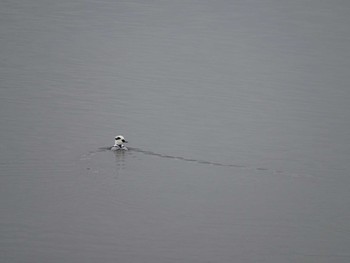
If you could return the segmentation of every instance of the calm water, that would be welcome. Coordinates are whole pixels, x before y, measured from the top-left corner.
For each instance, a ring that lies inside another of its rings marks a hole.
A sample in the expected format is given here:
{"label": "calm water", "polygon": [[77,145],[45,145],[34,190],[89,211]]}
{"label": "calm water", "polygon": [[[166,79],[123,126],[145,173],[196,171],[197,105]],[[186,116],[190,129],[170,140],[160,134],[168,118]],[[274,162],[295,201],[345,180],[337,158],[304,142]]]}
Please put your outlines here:
{"label": "calm water", "polygon": [[[71,1],[17,0],[0,2],[0,262],[142,262],[146,263],[199,262],[277,262],[350,262],[350,257],[350,104],[350,1],[297,0],[205,1],[115,1],[77,0]],[[107,150],[116,134],[123,134],[129,141],[130,151],[115,153]]]}

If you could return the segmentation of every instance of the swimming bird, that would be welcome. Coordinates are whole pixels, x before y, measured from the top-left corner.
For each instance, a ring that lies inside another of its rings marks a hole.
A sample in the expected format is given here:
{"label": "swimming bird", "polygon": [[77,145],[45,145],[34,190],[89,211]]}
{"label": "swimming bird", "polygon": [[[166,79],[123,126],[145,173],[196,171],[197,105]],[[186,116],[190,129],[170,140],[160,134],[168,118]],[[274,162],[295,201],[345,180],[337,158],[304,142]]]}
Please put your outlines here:
{"label": "swimming bird", "polygon": [[111,147],[111,150],[115,151],[116,150],[128,150],[126,146],[122,143],[128,143],[122,135],[119,135],[115,137],[115,143],[113,147]]}

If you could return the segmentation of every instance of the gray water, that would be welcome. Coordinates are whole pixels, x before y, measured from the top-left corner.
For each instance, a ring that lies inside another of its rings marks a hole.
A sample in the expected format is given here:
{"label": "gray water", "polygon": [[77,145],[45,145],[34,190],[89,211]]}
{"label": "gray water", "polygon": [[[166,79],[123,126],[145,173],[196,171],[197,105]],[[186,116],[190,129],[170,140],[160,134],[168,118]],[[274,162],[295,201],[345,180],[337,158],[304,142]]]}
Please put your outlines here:
{"label": "gray water", "polygon": [[[350,147],[350,2],[313,0],[189,1],[118,1],[76,0],[72,1],[17,0],[0,2],[0,262],[142,262],[147,263],[198,262],[328,262],[350,262]],[[123,134],[129,141],[127,152],[113,152],[108,150],[117,134]]]}

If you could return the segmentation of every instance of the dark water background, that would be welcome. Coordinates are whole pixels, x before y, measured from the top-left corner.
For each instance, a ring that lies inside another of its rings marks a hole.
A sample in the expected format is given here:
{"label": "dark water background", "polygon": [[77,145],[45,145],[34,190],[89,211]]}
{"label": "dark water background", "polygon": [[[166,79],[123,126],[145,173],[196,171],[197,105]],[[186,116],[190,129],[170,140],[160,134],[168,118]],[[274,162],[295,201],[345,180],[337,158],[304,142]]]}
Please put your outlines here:
{"label": "dark water background", "polygon": [[[350,262],[350,103],[350,1],[297,0],[205,1],[118,1],[76,0],[72,1],[16,0],[0,2],[0,262],[160,262],[267,262],[345,262]],[[116,134],[123,134],[129,141],[130,151],[115,153],[107,150]]]}

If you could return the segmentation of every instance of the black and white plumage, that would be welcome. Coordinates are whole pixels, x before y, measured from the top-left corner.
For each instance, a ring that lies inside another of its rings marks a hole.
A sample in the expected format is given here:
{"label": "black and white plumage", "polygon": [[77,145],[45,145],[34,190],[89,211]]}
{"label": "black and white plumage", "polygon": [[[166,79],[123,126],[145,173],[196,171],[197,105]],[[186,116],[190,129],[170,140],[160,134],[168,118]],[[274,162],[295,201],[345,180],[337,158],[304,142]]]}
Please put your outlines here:
{"label": "black and white plumage", "polygon": [[125,147],[124,143],[128,143],[127,139],[126,141],[124,137],[125,136],[119,135],[115,137],[115,142],[113,147],[111,147],[111,150],[115,151],[118,150],[128,150],[126,146]]}

